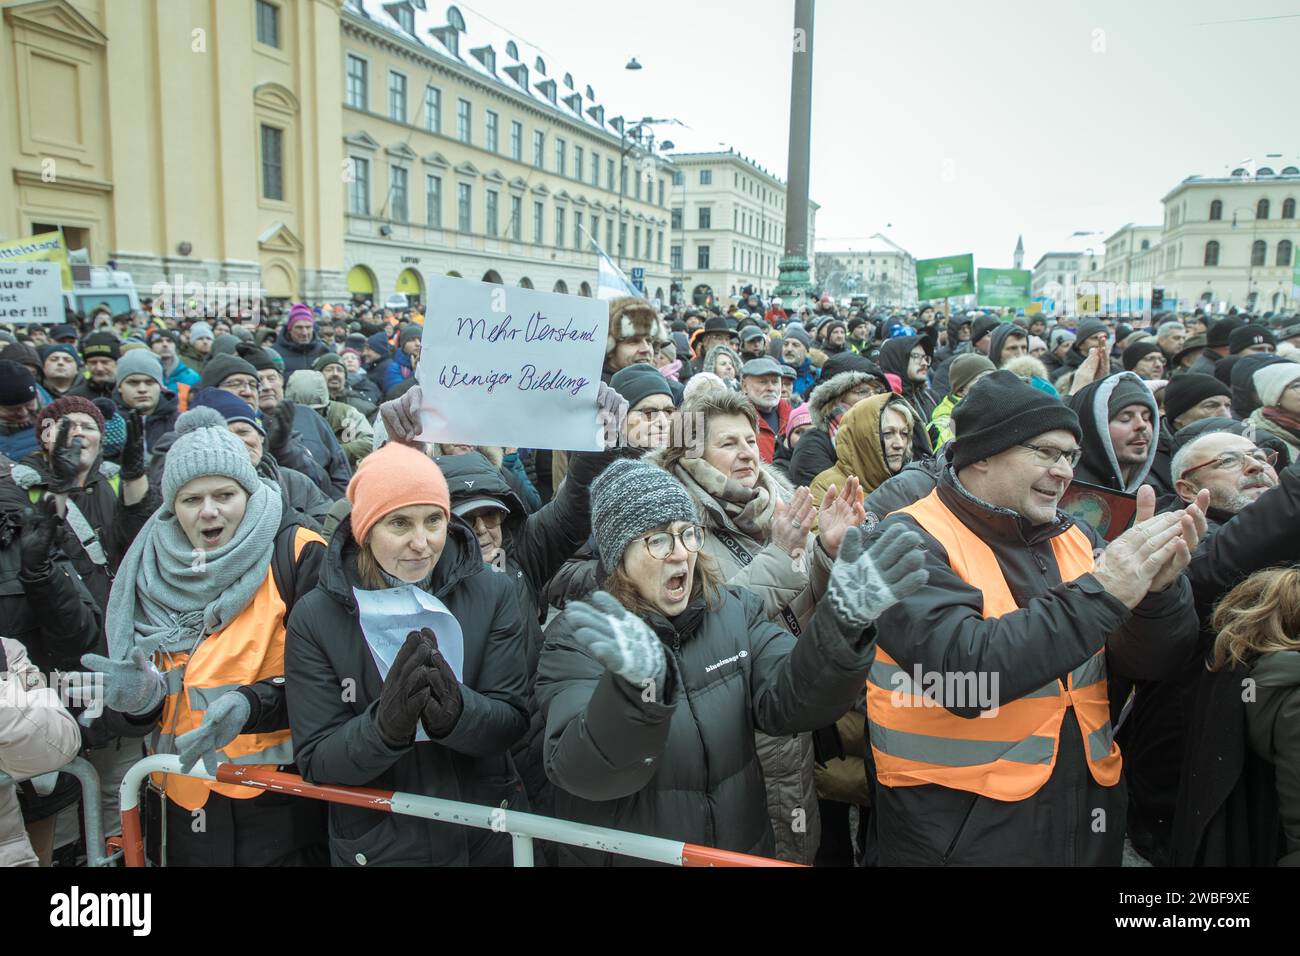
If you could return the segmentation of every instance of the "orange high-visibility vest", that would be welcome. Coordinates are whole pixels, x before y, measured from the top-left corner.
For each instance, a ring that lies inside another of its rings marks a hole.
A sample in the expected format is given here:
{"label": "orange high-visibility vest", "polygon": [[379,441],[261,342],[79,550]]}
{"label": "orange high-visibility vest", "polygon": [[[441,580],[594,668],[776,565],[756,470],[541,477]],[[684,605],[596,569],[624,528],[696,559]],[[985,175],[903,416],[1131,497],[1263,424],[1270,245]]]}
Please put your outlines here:
{"label": "orange high-visibility vest", "polygon": [[[164,677],[167,695],[152,747],[154,753],[176,753],[175,738],[200,726],[207,708],[227,691],[284,675],[285,605],[271,567],[249,606],[223,630],[202,639],[193,651],[174,654],[155,653],[154,660]],[[218,762],[245,765],[261,765],[269,769],[293,762],[291,734],[287,729],[268,733],[241,734],[217,753]],[[174,774],[154,773],[154,784],[165,789],[169,799],[190,811],[203,807],[211,790],[235,799],[251,799],[262,792],[254,788],[212,782]],[[309,542],[324,542],[323,537],[301,526],[297,529],[294,542],[295,561]]]}
{"label": "orange high-visibility vest", "polygon": [[[1034,795],[1052,776],[1059,748],[1059,734],[1067,707],[1074,707],[1090,772],[1100,786],[1114,786],[1120,778],[1121,756],[1111,728],[1104,648],[1072,670],[1066,683],[1058,679],[1015,701],[1000,702],[995,714],[968,719],[954,715],[931,696],[927,701],[906,668],[879,647],[867,684],[869,734],[879,783],[891,787],[936,784],[1004,801],[1019,801]],[[1019,610],[992,550],[946,507],[936,492],[903,510],[944,547],[952,570],[964,581],[983,592],[983,618],[997,618]],[[1092,544],[1076,526],[1050,540],[1063,583],[1094,570]]]}

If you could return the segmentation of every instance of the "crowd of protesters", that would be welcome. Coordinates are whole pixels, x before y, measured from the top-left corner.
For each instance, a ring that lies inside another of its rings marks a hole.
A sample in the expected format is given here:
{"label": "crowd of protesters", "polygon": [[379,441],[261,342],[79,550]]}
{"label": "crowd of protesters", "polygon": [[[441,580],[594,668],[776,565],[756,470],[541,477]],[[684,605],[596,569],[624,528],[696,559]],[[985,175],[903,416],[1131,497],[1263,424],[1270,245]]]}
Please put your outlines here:
{"label": "crowd of protesters", "polygon": [[[118,785],[145,753],[177,754],[183,769],[224,763],[298,771],[307,781],[445,797],[811,865],[1271,865],[1300,859],[1300,462],[1300,317],[1275,315],[1052,316],[839,307],[825,295],[792,309],[747,291],[726,308],[611,299],[604,365],[593,410],[607,433],[602,452],[420,442],[422,314],[355,303],[195,318],[101,311],[56,325],[0,329],[0,772],[0,865],[74,865],[85,851],[78,780],[58,770],[80,754],[98,771],[103,834],[119,833]],[[151,856],[172,865],[508,865],[510,835],[170,773],[153,775],[145,802]],[[1128,529],[1073,517],[1059,506],[1073,482],[1133,515]],[[626,865],[634,858],[543,843],[539,863]],[[445,657],[435,624],[411,628],[433,599],[453,617],[463,645]]]}

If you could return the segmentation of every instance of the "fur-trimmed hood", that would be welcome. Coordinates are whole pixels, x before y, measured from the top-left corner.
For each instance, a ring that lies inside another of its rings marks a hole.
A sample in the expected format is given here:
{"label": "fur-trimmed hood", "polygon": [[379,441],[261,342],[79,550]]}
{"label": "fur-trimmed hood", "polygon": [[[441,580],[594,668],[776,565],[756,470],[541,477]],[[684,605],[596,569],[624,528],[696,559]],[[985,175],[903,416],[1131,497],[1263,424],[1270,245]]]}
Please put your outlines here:
{"label": "fur-trimmed hood", "polygon": [[609,302],[609,318],[607,335],[606,356],[610,355],[615,349],[618,341],[641,335],[647,335],[655,342],[670,340],[661,318],[652,305],[644,299],[629,296],[614,299]]}
{"label": "fur-trimmed hood", "polygon": [[808,400],[810,414],[813,425],[818,431],[828,432],[832,411],[840,397],[868,382],[875,382],[887,387],[887,383],[877,376],[864,372],[849,371],[840,373],[816,385]]}

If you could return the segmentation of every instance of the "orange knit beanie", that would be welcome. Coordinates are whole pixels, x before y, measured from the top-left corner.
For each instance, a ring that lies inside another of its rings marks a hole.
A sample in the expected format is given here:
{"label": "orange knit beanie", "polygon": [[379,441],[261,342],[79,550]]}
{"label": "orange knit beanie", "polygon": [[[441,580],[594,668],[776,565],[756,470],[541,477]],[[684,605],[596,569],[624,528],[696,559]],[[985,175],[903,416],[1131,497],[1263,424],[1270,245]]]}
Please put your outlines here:
{"label": "orange knit beanie", "polygon": [[451,513],[449,487],[441,471],[431,459],[417,450],[395,442],[390,442],[361,460],[347,488],[347,498],[352,505],[351,519],[353,539],[363,544],[372,526],[385,515],[395,510],[415,504],[426,504],[440,506],[447,515]]}

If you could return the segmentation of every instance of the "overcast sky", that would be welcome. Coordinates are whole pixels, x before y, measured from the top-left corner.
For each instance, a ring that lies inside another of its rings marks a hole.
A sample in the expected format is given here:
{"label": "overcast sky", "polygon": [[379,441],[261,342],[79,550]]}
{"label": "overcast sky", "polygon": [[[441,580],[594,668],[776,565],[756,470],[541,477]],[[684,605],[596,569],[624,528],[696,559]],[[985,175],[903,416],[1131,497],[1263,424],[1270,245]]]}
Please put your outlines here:
{"label": "overcast sky", "polygon": [[[1277,168],[1300,157],[1295,63],[1300,43],[1300,8],[1285,0],[1090,0],[1068,3],[1057,0],[906,0],[820,0],[816,18],[811,193],[819,205],[818,248],[865,247],[872,232],[885,232],[918,257],[974,252],[977,265],[1009,268],[1018,233],[1024,235],[1027,268],[1045,251],[1096,244],[1126,222],[1159,224],[1162,196],[1188,175],[1222,175],[1248,157]],[[473,0],[462,5],[547,52],[552,76],[571,71],[579,89],[590,83],[610,115],[676,117],[690,128],[660,127],[660,135],[695,150],[730,144],[784,179],[786,169],[793,0],[564,0]],[[640,72],[623,69],[630,55],[644,64]],[[1099,231],[1093,238],[1070,238],[1075,231]]]}

